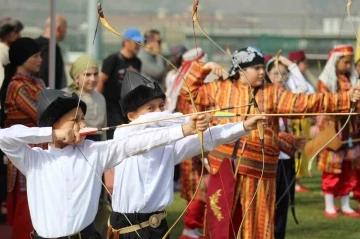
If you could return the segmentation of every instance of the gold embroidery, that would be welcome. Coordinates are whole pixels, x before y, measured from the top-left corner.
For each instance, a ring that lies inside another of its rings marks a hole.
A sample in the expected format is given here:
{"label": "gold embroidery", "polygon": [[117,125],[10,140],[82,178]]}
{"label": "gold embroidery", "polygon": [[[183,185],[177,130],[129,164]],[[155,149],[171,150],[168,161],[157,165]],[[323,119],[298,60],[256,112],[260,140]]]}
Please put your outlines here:
{"label": "gold embroidery", "polygon": [[214,214],[218,220],[219,221],[221,221],[223,218],[221,211],[221,206],[220,208],[217,204],[221,195],[221,188],[214,193],[214,194],[209,197],[210,201],[210,207]]}

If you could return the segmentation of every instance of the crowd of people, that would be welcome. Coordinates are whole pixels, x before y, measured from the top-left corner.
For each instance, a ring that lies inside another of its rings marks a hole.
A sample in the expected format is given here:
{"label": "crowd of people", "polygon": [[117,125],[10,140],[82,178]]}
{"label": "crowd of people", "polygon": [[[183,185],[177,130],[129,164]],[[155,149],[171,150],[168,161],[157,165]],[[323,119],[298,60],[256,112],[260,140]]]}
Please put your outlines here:
{"label": "crowd of people", "polygon": [[[317,167],[322,173],[322,189],[325,204],[324,217],[337,218],[341,215],[354,218],[360,217],[360,205],[356,208],[350,208],[350,195],[360,203],[360,153],[358,116],[335,116],[307,117],[305,113],[333,113],[359,111],[360,88],[357,84],[360,68],[360,59],[355,59],[354,48],[349,45],[338,45],[329,50],[329,57],[315,86],[307,78],[307,59],[304,51],[297,49],[289,53],[288,57],[272,55],[252,46],[241,47],[232,53],[232,61],[226,70],[215,62],[209,61],[207,53],[201,48],[187,49],[183,44],[170,47],[170,65],[160,57],[162,40],[159,30],[151,29],[144,32],[131,28],[125,31],[120,50],[106,57],[101,65],[91,56],[84,54],[73,62],[67,75],[60,47],[56,44],[55,89],[49,89],[49,42],[51,21],[47,20],[43,35],[35,39],[20,36],[24,25],[16,19],[5,18],[0,20],[0,89],[1,112],[0,148],[2,152],[0,167],[0,182],[1,222],[7,222],[12,228],[12,238],[92,238],[163,238],[168,232],[166,207],[173,202],[175,190],[180,190],[181,197],[190,205],[184,216],[181,239],[204,238],[236,238],[239,232],[242,238],[285,238],[289,207],[296,221],[295,193],[305,193],[309,191],[299,180],[307,175],[308,158],[306,147],[310,141],[322,136],[321,132],[343,129],[337,138],[340,142],[337,148],[324,148],[317,157]],[[66,37],[67,21],[59,14],[56,18],[56,43],[62,42]],[[189,117],[180,117],[184,114],[226,108],[236,115],[232,117],[217,117],[213,114],[195,114]],[[86,135],[81,132],[87,127],[99,129],[126,124],[130,127],[96,131]],[[286,114],[286,116],[246,116],[261,113],[269,114]],[[205,175],[201,177],[202,162],[207,165]],[[159,118],[178,117],[167,121],[155,121]],[[207,152],[205,160],[201,156],[201,146]],[[199,133],[204,135],[203,145],[199,144]],[[340,208],[335,205],[336,199],[340,199]],[[137,124],[144,121],[152,121],[146,124]],[[294,117],[292,113],[304,113]],[[265,129],[257,130],[260,124]]]}

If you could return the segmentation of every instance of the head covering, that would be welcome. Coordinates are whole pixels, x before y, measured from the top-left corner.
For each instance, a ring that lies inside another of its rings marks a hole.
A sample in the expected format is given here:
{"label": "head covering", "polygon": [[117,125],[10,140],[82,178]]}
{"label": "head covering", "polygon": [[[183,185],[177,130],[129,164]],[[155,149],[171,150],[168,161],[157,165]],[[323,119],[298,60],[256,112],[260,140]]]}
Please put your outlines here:
{"label": "head covering", "polygon": [[159,98],[165,99],[165,95],[162,90],[160,86],[156,81],[152,81],[146,78],[140,74],[136,72],[131,71],[127,71],[124,77],[122,85],[121,94],[120,104],[124,116],[127,117],[127,113],[131,112],[135,110],[146,103],[154,99]]}
{"label": "head covering", "polygon": [[247,46],[247,47],[237,50],[233,53],[232,58],[232,65],[229,71],[229,77],[233,77],[237,72],[239,69],[238,65],[239,66],[244,69],[245,68],[253,66],[260,64],[264,64],[264,56],[262,52],[258,48],[251,46]]}
{"label": "head covering", "polygon": [[170,55],[174,57],[179,57],[183,55],[187,50],[187,48],[183,45],[177,45],[170,48]]}
{"label": "head covering", "polygon": [[96,60],[96,59],[91,56],[87,55],[83,55],[79,57],[78,57],[72,65],[70,69],[70,75],[73,80],[73,81],[68,88],[70,92],[72,92],[78,90],[78,87],[75,81],[82,73],[86,71],[86,69],[96,67],[94,68],[98,68],[98,64]]}
{"label": "head covering", "polygon": [[144,38],[139,30],[132,28],[127,29],[124,33],[124,35],[125,37],[134,41],[142,43],[144,40]]}
{"label": "head covering", "polygon": [[[338,88],[337,83],[336,66],[337,63],[341,57],[350,55],[354,55],[353,48],[351,45],[337,45],[330,51],[327,62],[320,76],[319,75],[319,80],[323,82],[326,86],[332,93],[336,93]],[[350,71],[350,81],[352,85],[356,85],[357,81],[357,73],[353,65]]]}
{"label": "head covering", "polygon": [[0,39],[2,39],[12,32],[20,32],[23,28],[23,24],[19,21],[18,20],[7,17],[0,20]]}
{"label": "head covering", "polygon": [[264,58],[265,63],[267,63],[270,59],[271,61],[271,57],[272,58],[274,57],[271,55],[265,55]]}
{"label": "head covering", "polygon": [[[38,124],[39,127],[51,127],[64,115],[73,109],[76,108],[79,102],[79,96],[75,93],[67,93],[63,91],[55,89],[43,89],[40,94],[38,100],[37,108]],[[87,108],[86,104],[82,101],[80,101],[80,106],[85,116]]]}
{"label": "head covering", "polygon": [[[39,47],[33,39],[24,37],[25,38],[19,38],[13,43],[11,45],[9,49],[9,59],[10,63],[7,67],[5,71],[5,75],[3,83],[1,87],[0,94],[0,100],[2,105],[3,105],[6,97],[6,94],[8,86],[9,85],[12,78],[16,72],[17,71],[17,67],[22,65],[33,55],[41,51]],[[4,108],[3,106],[2,109]]]}
{"label": "head covering", "polygon": [[289,52],[288,57],[289,60],[295,62],[297,62],[304,61],[306,58],[305,52],[302,50],[298,50],[300,51],[295,51]]}
{"label": "head covering", "polygon": [[15,66],[19,66],[25,63],[29,57],[30,58],[33,55],[39,52],[40,52],[40,48],[33,38],[23,37],[18,39],[12,44],[11,45],[9,49],[9,59],[11,64]]}

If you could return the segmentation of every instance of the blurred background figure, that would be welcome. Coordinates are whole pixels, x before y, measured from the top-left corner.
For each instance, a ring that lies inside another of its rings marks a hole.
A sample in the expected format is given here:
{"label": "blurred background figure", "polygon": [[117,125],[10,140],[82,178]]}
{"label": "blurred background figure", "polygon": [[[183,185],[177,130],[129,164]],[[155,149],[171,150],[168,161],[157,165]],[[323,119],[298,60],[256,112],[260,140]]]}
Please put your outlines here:
{"label": "blurred background figure", "polygon": [[24,27],[22,23],[18,20],[10,18],[4,18],[0,20],[0,88],[1,86],[5,76],[4,67],[10,63],[8,53],[10,45],[15,41],[22,35],[20,34]]}
{"label": "blurred background figure", "polygon": [[[67,81],[64,62],[61,50],[58,43],[64,40],[66,36],[67,30],[67,22],[63,16],[57,14],[56,19],[56,48],[55,71],[55,89],[64,89],[67,85]],[[49,86],[49,73],[48,69],[49,65],[49,40],[51,32],[51,20],[49,17],[46,21],[46,25],[44,30],[44,34],[36,39],[36,41],[39,46],[41,50],[41,56],[43,60],[40,70],[37,75],[39,78],[43,79],[47,87]]]}
{"label": "blurred background figure", "polygon": [[[183,59],[183,55],[187,50],[187,48],[183,45],[177,45],[170,48],[170,62],[177,68],[178,68],[182,65]],[[178,72],[177,71],[174,67],[169,64],[167,67],[166,71],[165,82],[165,89],[166,89],[170,88],[173,84],[176,76]]]}
{"label": "blurred background figure", "polygon": [[161,54],[161,47],[162,41],[159,30],[152,29],[146,31],[144,35],[144,43],[147,48],[141,48],[138,56],[142,63],[141,71],[142,75],[146,76],[146,77],[158,82],[161,85],[163,85],[163,79],[166,72],[166,62],[159,56],[154,53],[155,52]]}
{"label": "blurred background figure", "polygon": [[[134,42],[142,43],[144,39],[139,30],[130,28],[124,32],[124,36],[129,39],[122,40],[122,47],[119,51],[112,54],[104,59],[97,88],[98,92],[102,93],[106,100],[107,112],[107,119],[108,125],[117,125],[125,123],[125,118],[122,114],[121,108],[119,103],[122,81],[127,70],[136,71],[140,72],[142,62],[137,56],[140,46]],[[113,139],[114,130],[107,130],[107,139]]]}

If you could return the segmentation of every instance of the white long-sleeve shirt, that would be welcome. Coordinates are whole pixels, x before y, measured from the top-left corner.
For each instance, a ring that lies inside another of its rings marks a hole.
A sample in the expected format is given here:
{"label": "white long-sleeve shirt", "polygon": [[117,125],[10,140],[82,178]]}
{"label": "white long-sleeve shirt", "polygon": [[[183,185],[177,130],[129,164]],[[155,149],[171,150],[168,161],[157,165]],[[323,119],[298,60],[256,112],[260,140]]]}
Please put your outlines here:
{"label": "white long-sleeve shirt", "polygon": [[[192,135],[178,141],[165,146],[154,149],[146,153],[133,156],[127,159],[115,168],[114,183],[112,202],[113,211],[124,213],[149,213],[163,210],[173,202],[173,184],[174,166],[186,159],[197,155],[201,153],[199,140],[197,135]],[[204,147],[205,151],[210,151],[220,145],[234,141],[248,133],[243,129],[243,122],[235,123],[211,127],[211,139],[209,130],[204,132]],[[145,115],[137,120],[141,121],[142,119],[163,118],[169,116],[169,112],[160,112]],[[118,139],[127,135],[132,130],[129,126],[127,129],[116,129],[114,135],[114,139]],[[175,119],[170,122],[159,122],[153,126],[182,123],[180,118],[178,123]]]}
{"label": "white long-sleeve shirt", "polygon": [[47,142],[52,142],[52,128],[30,128],[20,125],[16,125],[9,128],[0,130],[0,147],[13,163],[27,178],[27,191],[30,213],[33,225],[37,233],[42,237],[50,238],[66,236],[80,231],[93,222],[97,211],[99,198],[101,190],[101,184],[94,172],[101,177],[104,171],[117,165],[126,158],[139,153],[144,153],[155,147],[165,145],[184,137],[181,125],[170,127],[149,129],[133,132],[122,140],[114,140],[102,142],[94,142],[86,139],[84,144],[79,146],[69,145],[63,149],[50,147],[47,151],[39,148],[30,148],[27,144],[35,144]]}
{"label": "white long-sleeve shirt", "polygon": [[300,71],[297,65],[294,63],[288,67],[290,73],[289,77],[287,81],[287,85],[292,92],[295,93],[302,93],[311,94],[315,93],[314,87],[308,82]]}
{"label": "white long-sleeve shirt", "polygon": [[[291,64],[288,68],[290,72],[290,75],[286,85],[288,86],[289,90],[290,90],[294,93],[305,93],[310,92],[312,87],[306,80],[300,71],[297,65],[294,63],[295,64]],[[282,160],[290,159],[291,157],[285,153],[281,151],[280,150],[279,159]],[[279,122],[280,130],[285,132],[286,128],[284,122],[281,117],[280,119],[279,117]],[[289,127],[289,125],[286,126]]]}

